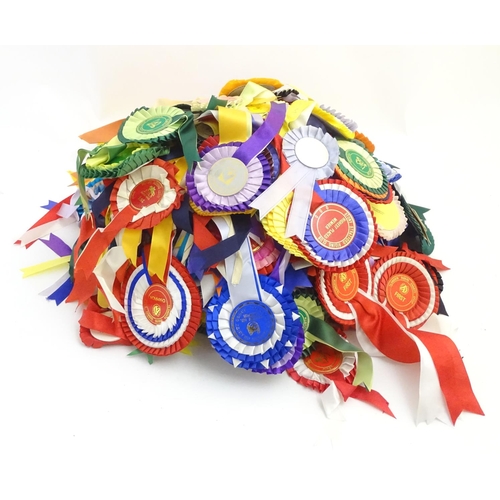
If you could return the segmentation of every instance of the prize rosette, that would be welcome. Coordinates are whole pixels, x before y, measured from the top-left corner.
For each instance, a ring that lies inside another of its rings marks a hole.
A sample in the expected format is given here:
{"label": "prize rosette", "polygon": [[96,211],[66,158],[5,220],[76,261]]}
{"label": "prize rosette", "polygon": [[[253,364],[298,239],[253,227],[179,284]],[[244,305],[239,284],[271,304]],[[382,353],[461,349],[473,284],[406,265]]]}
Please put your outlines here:
{"label": "prize rosette", "polygon": [[252,247],[253,255],[255,262],[257,271],[261,274],[267,275],[271,273],[280,253],[279,249],[275,245],[274,240],[270,235],[265,235],[263,240],[250,238]]}
{"label": "prize rosette", "polygon": [[406,229],[408,222],[403,208],[396,194],[390,203],[378,203],[368,200],[368,203],[374,215],[379,235],[383,238],[388,241],[392,240],[400,236]]}
{"label": "prize rosette", "polygon": [[332,318],[337,322],[344,325],[351,326],[355,326],[355,318],[347,303],[354,298],[358,290],[370,293],[372,285],[372,276],[369,261],[365,260],[364,262],[355,266],[349,270],[339,272],[319,270],[315,284],[315,289],[322,304]]}
{"label": "prize rosette", "polygon": [[315,106],[312,111],[312,115],[320,120],[324,124],[327,129],[332,132],[335,136],[340,134],[343,138],[351,139],[355,137],[355,133],[349,126],[355,125],[354,121],[348,125],[341,119],[337,116],[335,110],[334,110],[327,106],[322,105],[320,106]]}
{"label": "prize rosette", "polygon": [[303,240],[293,237],[294,241],[310,262],[317,267],[327,270],[334,268],[340,270],[346,270],[367,258],[370,250],[376,241],[377,233],[375,222],[371,211],[365,199],[355,192],[346,184],[337,180],[327,180],[316,183],[319,188],[316,192],[322,203],[317,200],[311,207]]}
{"label": "prize rosette", "polygon": [[161,156],[169,153],[169,148],[165,146],[155,146],[133,142],[133,143],[122,144],[116,137],[109,142],[99,146],[90,152],[84,164],[78,166],[78,174],[83,178],[89,179],[98,178],[116,178],[126,175],[144,165]]}
{"label": "prize rosette", "polygon": [[343,377],[347,378],[355,368],[356,360],[355,354],[351,353],[343,353],[324,344],[320,343],[316,343],[315,348],[307,357],[299,359],[293,368],[287,370],[287,374],[299,384],[322,393],[332,384],[332,380],[327,376],[339,371],[342,373]]}
{"label": "prize rosette", "polygon": [[219,93],[220,96],[239,96],[248,83],[252,82],[261,86],[269,90],[273,91],[283,86],[283,85],[279,80],[267,78],[250,78],[252,79],[240,80],[231,80],[225,84],[222,88]]}
{"label": "prize rosette", "polygon": [[158,159],[117,180],[110,197],[110,206],[114,218],[129,205],[137,212],[126,226],[133,229],[145,229],[154,227],[163,219],[171,214],[172,209],[179,208],[181,200],[181,188],[175,179],[176,167],[171,163]]}
{"label": "prize rosette", "polygon": [[400,313],[405,316],[409,328],[417,327],[425,322],[432,314],[437,312],[439,305],[439,291],[436,284],[423,263],[403,252],[398,251],[378,261],[372,269],[373,279],[373,296],[381,303],[386,305],[396,316]]}
{"label": "prize rosette", "polygon": [[261,220],[262,225],[267,233],[277,242],[293,255],[308,261],[306,256],[299,248],[292,238],[285,236],[288,216],[294,194],[295,193],[291,192],[269,212]]}
{"label": "prize rosette", "polygon": [[120,322],[124,334],[137,349],[148,354],[159,356],[167,356],[183,349],[191,342],[199,326],[202,313],[201,300],[197,287],[184,266],[177,259],[173,258],[168,273],[168,278],[165,284],[158,280],[154,282],[149,275],[144,264],[140,264],[137,268],[130,266],[121,285],[121,296],[125,311],[125,315]]}
{"label": "prize rosette", "polygon": [[259,275],[261,290],[261,300],[246,300],[233,306],[231,300],[227,282],[223,282],[221,292],[213,296],[206,308],[206,325],[208,337],[214,348],[222,358],[233,366],[261,373],[274,374],[281,373],[294,365],[301,355],[304,339],[304,335],[297,307],[291,294],[286,291],[280,283],[266,276]]}
{"label": "prize rosette", "polygon": [[192,208],[201,215],[218,215],[238,213],[251,213],[255,211],[248,205],[267,188],[271,183],[270,165],[264,153],[260,153],[250,160],[248,164],[233,156],[238,150],[242,143],[233,142],[215,146],[210,148],[206,145],[202,150],[201,159],[197,164],[192,174],[186,174],[186,185],[189,193]]}
{"label": "prize rosette", "polygon": [[383,171],[375,160],[368,151],[356,143],[351,141],[339,140],[340,156],[336,173],[345,181],[350,184],[358,191],[377,202],[384,202],[389,203],[392,199],[392,190]]}

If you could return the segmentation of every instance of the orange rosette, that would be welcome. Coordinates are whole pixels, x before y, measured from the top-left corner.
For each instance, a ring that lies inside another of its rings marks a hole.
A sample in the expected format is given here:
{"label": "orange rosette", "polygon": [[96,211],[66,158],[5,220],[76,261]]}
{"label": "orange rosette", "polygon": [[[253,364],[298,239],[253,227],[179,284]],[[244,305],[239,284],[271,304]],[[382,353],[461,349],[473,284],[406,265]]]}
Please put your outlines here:
{"label": "orange rosette", "polygon": [[175,179],[175,175],[178,170],[174,164],[157,158],[152,162],[137,169],[116,181],[110,197],[110,207],[113,218],[129,206],[136,212],[126,227],[133,229],[147,229],[156,226],[160,221],[169,216],[174,209],[179,208],[181,201],[181,187]]}
{"label": "orange rosette", "polygon": [[359,289],[369,293],[372,286],[372,276],[369,261],[365,260],[364,262],[357,265],[349,270],[338,272],[319,270],[317,278],[315,282],[315,288],[319,298],[323,306],[334,320],[339,323],[348,326],[355,326],[355,319],[347,302],[352,301]]}
{"label": "orange rosette", "polygon": [[355,139],[363,143],[365,148],[366,148],[369,153],[373,154],[375,150],[375,146],[371,140],[368,137],[361,133],[357,131],[355,131]]}
{"label": "orange rosette", "polygon": [[430,273],[422,262],[404,252],[399,251],[377,261],[372,270],[373,280],[373,295],[381,303],[385,305],[397,316],[401,314],[406,318],[409,328],[417,327],[425,322],[432,314],[438,312],[439,302],[439,290]]}

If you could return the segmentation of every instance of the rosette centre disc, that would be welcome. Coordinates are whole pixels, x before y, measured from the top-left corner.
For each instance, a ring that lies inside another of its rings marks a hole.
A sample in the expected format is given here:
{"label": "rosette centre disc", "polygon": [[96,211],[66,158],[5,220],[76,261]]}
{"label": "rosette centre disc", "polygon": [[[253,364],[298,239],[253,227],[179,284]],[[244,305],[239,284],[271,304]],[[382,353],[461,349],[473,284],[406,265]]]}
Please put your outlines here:
{"label": "rosette centre disc", "polygon": [[172,123],[172,118],[169,116],[159,115],[161,116],[157,116],[151,117],[145,120],[138,124],[136,131],[141,134],[148,134],[157,132],[162,130],[168,127]]}
{"label": "rosette centre disc", "polygon": [[310,321],[308,312],[304,309],[302,307],[298,306],[298,310],[300,318],[300,320],[302,324],[304,332],[308,331]]}
{"label": "rosette centre disc", "polygon": [[339,273],[333,273],[331,277],[331,282],[333,291],[336,297],[341,300],[345,302],[351,300],[356,294],[359,287],[359,277],[356,269],[352,269],[347,271]]}
{"label": "rosette centre disc", "polygon": [[172,309],[173,303],[171,296],[166,287],[159,284],[153,284],[145,291],[143,299],[143,309],[146,317],[151,324],[158,325],[167,319]]}
{"label": "rosette centre disc", "polygon": [[303,360],[305,364],[312,372],[323,374],[329,374],[338,370],[342,364],[343,360],[343,355],[341,352],[322,344],[319,344],[317,349],[311,353],[312,354]]}
{"label": "rosette centre disc", "polygon": [[341,205],[334,203],[325,203],[317,208],[312,215],[311,220],[311,233],[315,240],[323,247],[330,250],[340,250],[349,246],[355,238],[356,232],[356,223],[350,211]]}
{"label": "rosette centre disc", "polygon": [[418,300],[418,289],[414,280],[410,277],[404,274],[396,274],[389,279],[386,290],[387,299],[391,306],[396,310],[402,312],[408,311],[414,307]]}
{"label": "rosette centre disc", "polygon": [[352,167],[359,173],[363,176],[367,178],[372,178],[374,175],[374,171],[372,167],[366,160],[363,156],[356,151],[351,149],[346,151],[346,156],[347,160]]}
{"label": "rosette centre disc", "polygon": [[218,160],[213,164],[208,173],[207,180],[209,186],[212,191],[221,196],[231,196],[240,192],[246,184],[248,180],[248,170],[246,166],[241,160],[231,157],[227,157]]}
{"label": "rosette centre disc", "polygon": [[260,345],[270,339],[275,329],[276,322],[274,314],[270,307],[262,302],[254,300],[247,300],[237,305],[233,310],[230,317],[230,324],[231,332],[238,341],[246,345]]}
{"label": "rosette centre disc", "polygon": [[137,210],[156,204],[162,199],[165,189],[163,184],[158,179],[147,179],[138,183],[132,190],[129,197],[130,205]]}
{"label": "rosette centre disc", "polygon": [[328,149],[320,140],[312,137],[303,137],[296,142],[295,147],[295,154],[300,162],[310,168],[316,169],[321,168],[327,164],[330,157]]}

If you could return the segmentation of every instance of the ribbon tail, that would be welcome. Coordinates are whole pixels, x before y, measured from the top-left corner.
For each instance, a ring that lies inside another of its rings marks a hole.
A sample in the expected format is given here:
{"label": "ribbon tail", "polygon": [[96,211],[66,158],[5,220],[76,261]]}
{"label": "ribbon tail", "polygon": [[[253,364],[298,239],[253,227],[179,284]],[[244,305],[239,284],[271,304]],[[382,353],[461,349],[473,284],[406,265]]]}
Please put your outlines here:
{"label": "ribbon tail", "polygon": [[439,380],[440,385],[445,399],[452,422],[455,423],[462,411],[468,411],[480,415],[485,415],[474,393],[466,370],[458,349],[452,340],[445,335],[411,329],[411,333],[417,337],[425,346],[429,352],[435,366]]}
{"label": "ribbon tail", "polygon": [[396,418],[392,411],[389,407],[388,401],[378,392],[374,390],[369,391],[362,387],[358,386],[351,396],[352,397],[359,400],[369,404],[373,406],[394,418]]}
{"label": "ribbon tail", "polygon": [[285,237],[297,236],[303,240],[308,219],[313,194],[315,179],[314,171],[309,171],[302,179],[295,189],[289,214],[285,233]]}

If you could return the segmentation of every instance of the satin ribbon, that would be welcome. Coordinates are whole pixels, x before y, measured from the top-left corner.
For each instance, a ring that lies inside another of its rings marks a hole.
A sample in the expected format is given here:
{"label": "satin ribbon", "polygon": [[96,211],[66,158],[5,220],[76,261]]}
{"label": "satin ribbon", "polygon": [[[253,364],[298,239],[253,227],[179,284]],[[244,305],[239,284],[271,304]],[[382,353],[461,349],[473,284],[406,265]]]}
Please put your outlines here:
{"label": "satin ribbon", "polygon": [[[453,341],[444,335],[414,328],[405,328],[406,318],[402,315],[396,316],[383,304],[376,301],[365,292],[358,290],[357,294],[348,304],[356,316],[357,332],[361,329],[378,351],[393,360],[404,363],[410,363],[421,362],[421,368],[427,367],[421,378],[420,392],[431,391],[434,395],[434,408],[427,406],[425,401],[419,401],[419,407],[424,404],[424,410],[419,409],[419,419],[423,416],[428,421],[438,417],[440,413],[439,402],[435,389],[425,387],[434,385],[429,360],[431,361],[437,376],[439,385],[453,425],[463,410],[482,415],[484,414],[473,392],[466,370],[459,352]],[[428,383],[422,386],[422,378],[427,379]]]}

